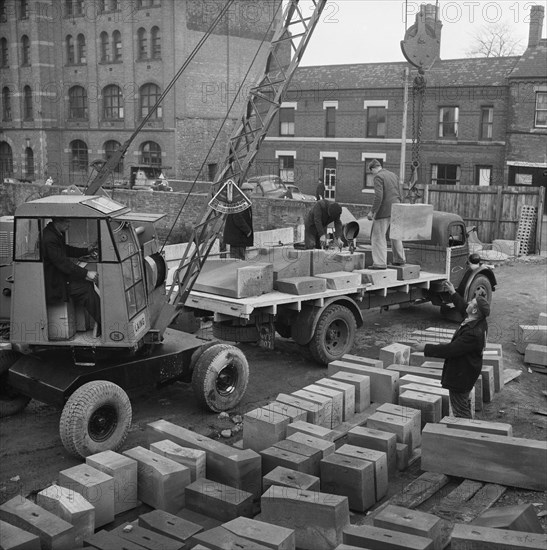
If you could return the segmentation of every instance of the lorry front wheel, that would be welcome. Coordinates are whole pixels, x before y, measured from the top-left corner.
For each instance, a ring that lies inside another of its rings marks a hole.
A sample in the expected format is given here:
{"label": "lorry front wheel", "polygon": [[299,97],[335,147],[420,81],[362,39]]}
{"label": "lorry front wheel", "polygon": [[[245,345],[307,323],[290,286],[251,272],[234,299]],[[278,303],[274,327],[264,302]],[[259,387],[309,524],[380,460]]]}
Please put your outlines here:
{"label": "lorry front wheel", "polygon": [[129,399],[125,391],[114,383],[106,381],[92,381],[78,388],[69,398],[62,411],[60,422],[60,436],[64,446],[72,455],[84,458],[93,454],[109,450],[115,451],[123,444],[131,425],[132,411]]}
{"label": "lorry front wheel", "polygon": [[471,283],[468,289],[467,296],[464,297],[467,302],[471,301],[475,296],[476,292],[482,293],[488,302],[489,303],[491,302],[492,294],[492,287],[490,281],[486,276],[482,275],[478,275]]}
{"label": "lorry front wheel", "polygon": [[7,381],[7,376],[9,368],[13,365],[20,356],[19,354],[11,350],[2,350],[0,353],[0,418],[11,416],[23,410],[30,401],[30,397],[20,393],[14,389],[10,387]]}
{"label": "lorry front wheel", "polygon": [[215,412],[220,412],[232,409],[239,404],[247,389],[249,378],[249,366],[244,354],[236,347],[226,344],[215,344],[207,349],[200,355],[195,364],[192,375],[192,385],[196,398],[200,404]]}
{"label": "lorry front wheel", "polygon": [[353,347],[357,326],[355,318],[351,310],[342,305],[336,304],[332,304],[323,311],[318,321],[312,338],[309,344],[310,351],[314,359],[318,362],[325,365],[332,361],[339,359],[345,354],[349,353]]}

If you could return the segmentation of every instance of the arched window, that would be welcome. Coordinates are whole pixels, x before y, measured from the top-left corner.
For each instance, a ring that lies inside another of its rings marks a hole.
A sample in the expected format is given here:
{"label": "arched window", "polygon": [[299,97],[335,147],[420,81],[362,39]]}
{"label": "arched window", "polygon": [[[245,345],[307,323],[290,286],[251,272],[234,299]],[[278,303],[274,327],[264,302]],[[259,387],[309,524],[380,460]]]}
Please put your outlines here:
{"label": "arched window", "polygon": [[11,91],[7,86],[2,89],[2,120],[6,122],[12,120],[11,99]]}
{"label": "arched window", "polygon": [[0,41],[0,63],[2,68],[7,68],[9,65],[9,56],[8,43],[6,38],[1,38]]}
{"label": "arched window", "polygon": [[147,59],[148,55],[148,50],[146,30],[142,27],[137,30],[137,56],[139,60]]}
{"label": "arched window", "polygon": [[27,35],[23,35],[21,39],[21,43],[22,65],[26,66],[30,65],[30,41],[28,36]]}
{"label": "arched window", "polygon": [[69,111],[68,115],[69,119],[88,119],[88,110],[87,91],[81,86],[74,86],[70,88],[68,93],[69,97]]}
{"label": "arched window", "polygon": [[73,35],[67,35],[65,40],[66,46],[66,51],[67,65],[71,65],[75,63],[75,53],[74,40],[72,36]]}
{"label": "arched window", "polygon": [[13,156],[11,146],[7,142],[3,141],[0,144],[0,181],[3,181],[3,178],[13,176]]}
{"label": "arched window", "polygon": [[100,58],[101,62],[110,62],[110,47],[108,34],[104,31],[100,33],[101,53]]}
{"label": "arched window", "polygon": [[70,168],[71,172],[75,174],[77,173],[81,174],[83,173],[87,173],[88,167],[88,149],[86,143],[81,140],[75,140],[70,143],[70,152],[71,156],[70,161]]}
{"label": "arched window", "polygon": [[33,100],[32,91],[30,86],[26,85],[23,90],[23,120],[33,120]]}
{"label": "arched window", "polygon": [[157,59],[161,58],[161,36],[159,27],[155,26],[151,30],[151,55],[153,59]]}
{"label": "arched window", "polygon": [[161,147],[155,142],[151,141],[147,141],[141,145],[140,154],[140,158],[139,162],[144,165],[155,166],[160,167],[162,163],[161,160]]}
{"label": "arched window", "polygon": [[79,34],[77,38],[77,62],[80,64],[85,64],[86,62],[86,44],[85,37],[83,34]]}
{"label": "arched window", "polygon": [[[161,94],[160,89],[156,84],[150,83],[143,85],[140,89],[139,97],[140,103],[140,114],[141,118],[146,117],[153,106],[155,105]],[[162,108],[160,104],[151,118],[154,119],[162,119]]]}
{"label": "arched window", "polygon": [[35,176],[34,165],[34,154],[32,148],[26,146],[25,153],[25,171],[27,179],[33,180]]}
{"label": "arched window", "polygon": [[112,41],[113,61],[121,61],[122,57],[122,44],[121,35],[120,31],[116,30],[112,33]]}
{"label": "arched window", "polygon": [[116,85],[108,85],[103,90],[103,115],[104,119],[123,119],[124,116],[123,99],[122,93],[120,87]]}
{"label": "arched window", "polygon": [[[105,160],[107,160],[119,149],[121,145],[118,141],[114,140],[109,140],[104,143],[104,150]],[[123,158],[115,168],[114,172],[119,176],[123,175]]]}

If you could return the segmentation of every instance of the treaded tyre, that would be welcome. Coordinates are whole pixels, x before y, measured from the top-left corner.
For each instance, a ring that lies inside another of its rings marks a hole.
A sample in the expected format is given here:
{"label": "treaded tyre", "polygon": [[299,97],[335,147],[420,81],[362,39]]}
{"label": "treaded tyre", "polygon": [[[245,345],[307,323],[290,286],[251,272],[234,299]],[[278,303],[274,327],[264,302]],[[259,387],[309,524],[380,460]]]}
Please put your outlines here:
{"label": "treaded tyre", "polygon": [[106,381],[93,381],[83,385],[72,394],[63,408],[60,423],[60,436],[64,446],[72,455],[84,458],[93,454],[108,450],[116,451],[123,443],[131,425],[132,411],[129,399],[125,391],[114,383]]}
{"label": "treaded tyre", "polygon": [[477,291],[482,292],[485,296],[486,300],[490,303],[492,298],[492,287],[490,281],[486,276],[482,275],[478,275],[471,283],[468,289],[468,293],[465,299],[468,302],[474,298]]}
{"label": "treaded tyre", "polygon": [[244,354],[236,347],[226,344],[215,344],[204,351],[197,359],[192,375],[192,387],[197,400],[203,406],[214,412],[228,411],[238,405],[246,391],[249,379],[249,366]]}
{"label": "treaded tyre", "polygon": [[325,365],[332,361],[339,359],[345,354],[350,352],[353,345],[357,327],[356,321],[354,315],[347,307],[337,304],[332,304],[325,309],[321,315],[318,322],[313,336],[309,344],[309,348],[312,356],[317,362]]}
{"label": "treaded tyre", "polygon": [[0,418],[11,416],[23,410],[30,401],[30,397],[20,393],[9,386],[6,379],[8,370],[20,356],[17,352],[10,350],[7,351],[3,350],[0,353]]}

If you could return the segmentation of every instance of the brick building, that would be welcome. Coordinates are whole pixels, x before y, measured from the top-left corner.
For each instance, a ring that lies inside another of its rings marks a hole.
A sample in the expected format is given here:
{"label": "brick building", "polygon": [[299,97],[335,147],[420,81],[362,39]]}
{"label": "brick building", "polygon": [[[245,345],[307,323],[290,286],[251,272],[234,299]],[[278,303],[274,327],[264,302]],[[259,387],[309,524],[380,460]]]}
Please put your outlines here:
{"label": "brick building", "polygon": [[[0,0],[0,76],[2,90],[0,100],[0,177],[43,181],[48,175],[61,184],[82,183],[93,173],[91,162],[103,159],[128,139],[158,98],[218,13],[225,2],[190,0]],[[167,177],[191,178],[195,177],[258,48],[281,1],[236,2],[167,96],[161,106],[132,143],[116,177],[128,177],[131,165],[161,166]],[[224,153],[229,124],[211,154],[201,178],[206,179],[214,173],[216,163]],[[265,44],[246,82],[253,82],[264,61]],[[237,102],[229,121],[238,115],[241,104]]]}

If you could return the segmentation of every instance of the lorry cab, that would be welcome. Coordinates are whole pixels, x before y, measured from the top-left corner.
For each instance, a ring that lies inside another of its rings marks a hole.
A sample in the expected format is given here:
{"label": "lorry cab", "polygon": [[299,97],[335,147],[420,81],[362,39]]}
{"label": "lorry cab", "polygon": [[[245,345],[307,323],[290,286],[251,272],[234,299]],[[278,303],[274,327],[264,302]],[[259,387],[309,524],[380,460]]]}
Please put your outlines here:
{"label": "lorry cab", "polygon": [[[13,276],[11,302],[11,341],[14,345],[37,346],[129,348],[136,350],[141,345],[165,299],[165,263],[160,253],[153,225],[163,215],[133,214],[127,207],[105,196],[91,196],[67,194],[42,198],[22,204],[16,211],[14,218]],[[96,243],[97,254],[72,259],[87,269],[98,273],[98,282],[94,287],[100,298],[101,333],[97,334],[97,327],[82,306],[76,305],[70,297],[67,301],[51,301],[47,299],[44,272],[44,262],[41,238],[43,230],[54,216],[70,219],[70,225],[65,235],[65,243],[71,246],[83,248]]]}

